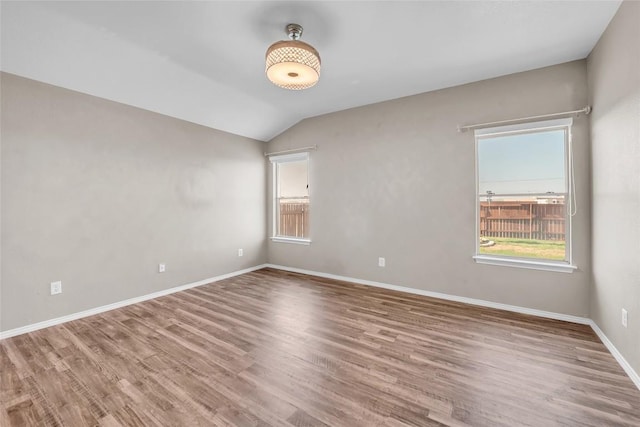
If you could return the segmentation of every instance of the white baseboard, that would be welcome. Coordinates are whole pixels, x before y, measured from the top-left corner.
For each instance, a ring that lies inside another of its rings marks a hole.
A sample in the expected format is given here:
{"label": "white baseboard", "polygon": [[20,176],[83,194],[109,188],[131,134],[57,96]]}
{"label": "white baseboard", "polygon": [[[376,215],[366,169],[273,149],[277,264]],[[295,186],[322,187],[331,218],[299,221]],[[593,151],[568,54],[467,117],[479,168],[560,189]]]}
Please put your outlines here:
{"label": "white baseboard", "polygon": [[594,331],[606,347],[614,357],[623,369],[634,383],[639,390],[640,388],[640,376],[631,366],[604,333],[592,319],[590,325]]}
{"label": "white baseboard", "polygon": [[35,331],[41,329],[86,317],[101,313],[126,306],[167,295],[207,284],[261,269],[266,267],[266,264],[260,265],[241,270],[186,284],[144,295],[113,303],[78,312],[68,315],[36,323],[5,331],[0,331],[0,340]]}
{"label": "white baseboard", "polygon": [[588,325],[591,325],[591,320],[587,318],[552,312],[505,304],[465,297],[435,292],[413,288],[366,280],[301,269],[272,264],[267,264],[266,267],[320,277],[344,281],[403,292],[469,304],[474,305],[492,308],[553,319]]}
{"label": "white baseboard", "polygon": [[272,264],[266,264],[266,267],[320,277],[344,281],[404,292],[436,298],[503,310],[558,320],[581,324],[589,325],[601,340],[633,382],[639,390],[640,388],[640,377],[592,319],[552,312],[511,305],[435,292],[366,280],[308,270]]}

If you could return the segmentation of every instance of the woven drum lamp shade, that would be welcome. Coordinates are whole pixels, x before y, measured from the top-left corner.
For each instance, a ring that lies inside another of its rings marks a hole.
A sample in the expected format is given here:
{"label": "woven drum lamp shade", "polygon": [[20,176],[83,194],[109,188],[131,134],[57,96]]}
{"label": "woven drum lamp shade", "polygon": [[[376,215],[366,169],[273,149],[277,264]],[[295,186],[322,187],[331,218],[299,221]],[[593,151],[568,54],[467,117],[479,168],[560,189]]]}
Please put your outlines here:
{"label": "woven drum lamp shade", "polygon": [[[290,36],[293,40],[280,41],[273,44],[269,47],[266,53],[266,74],[269,80],[276,85],[283,88],[293,90],[301,90],[309,88],[315,85],[319,81],[321,60],[317,50],[310,45],[297,39],[301,33],[301,26],[294,27],[300,31],[292,36],[290,30]],[[287,29],[292,26],[296,24],[290,24]]]}

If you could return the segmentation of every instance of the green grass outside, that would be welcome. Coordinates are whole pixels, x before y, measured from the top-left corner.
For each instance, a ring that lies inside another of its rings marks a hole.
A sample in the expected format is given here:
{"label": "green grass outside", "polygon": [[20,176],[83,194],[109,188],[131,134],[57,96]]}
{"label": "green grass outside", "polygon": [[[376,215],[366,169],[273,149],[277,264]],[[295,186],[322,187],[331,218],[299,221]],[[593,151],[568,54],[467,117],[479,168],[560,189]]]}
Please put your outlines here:
{"label": "green grass outside", "polygon": [[553,260],[565,260],[565,241],[553,241],[529,239],[508,238],[488,237],[487,239],[495,242],[495,246],[485,247],[480,247],[479,254],[494,255],[500,255],[529,258]]}

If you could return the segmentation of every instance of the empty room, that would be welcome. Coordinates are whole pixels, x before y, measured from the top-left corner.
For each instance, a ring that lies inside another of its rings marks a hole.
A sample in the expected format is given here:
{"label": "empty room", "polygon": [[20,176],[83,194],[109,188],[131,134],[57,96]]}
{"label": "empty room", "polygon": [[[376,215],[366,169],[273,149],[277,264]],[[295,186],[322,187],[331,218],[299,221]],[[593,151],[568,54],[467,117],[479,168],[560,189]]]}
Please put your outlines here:
{"label": "empty room", "polygon": [[0,37],[0,426],[387,426],[640,426],[640,1],[479,1],[0,1]]}

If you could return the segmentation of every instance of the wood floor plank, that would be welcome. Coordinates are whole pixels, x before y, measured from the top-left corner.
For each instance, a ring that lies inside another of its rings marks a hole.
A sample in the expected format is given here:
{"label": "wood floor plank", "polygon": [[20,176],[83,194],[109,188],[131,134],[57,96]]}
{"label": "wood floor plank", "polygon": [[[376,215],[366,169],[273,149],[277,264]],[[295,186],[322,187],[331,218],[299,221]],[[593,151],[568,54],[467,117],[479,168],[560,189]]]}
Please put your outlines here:
{"label": "wood floor plank", "polygon": [[393,427],[420,426],[640,426],[640,393],[588,326],[541,318],[270,269],[265,269],[35,332],[0,341],[0,426],[151,426],[180,425],[199,426],[384,426]]}

